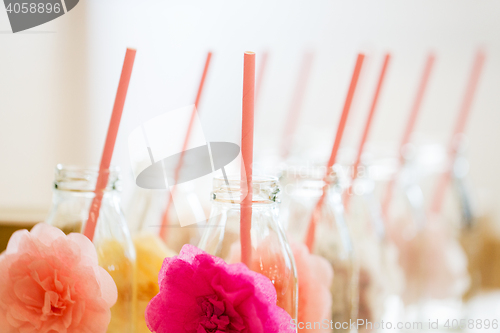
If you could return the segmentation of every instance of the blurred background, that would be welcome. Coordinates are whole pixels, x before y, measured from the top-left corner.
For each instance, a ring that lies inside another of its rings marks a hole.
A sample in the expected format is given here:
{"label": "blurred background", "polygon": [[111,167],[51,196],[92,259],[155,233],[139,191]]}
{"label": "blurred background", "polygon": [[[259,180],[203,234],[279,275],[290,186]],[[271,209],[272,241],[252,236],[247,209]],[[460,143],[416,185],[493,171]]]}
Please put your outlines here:
{"label": "blurred background", "polygon": [[[433,52],[436,60],[412,138],[413,142],[443,149],[451,137],[476,53],[481,48],[487,56],[466,128],[467,144],[465,153],[468,163],[467,183],[476,215],[488,216],[492,230],[500,229],[500,210],[495,192],[500,186],[500,156],[497,152],[500,141],[500,2],[493,0],[469,1],[445,0],[394,0],[236,1],[82,0],[73,10],[56,20],[23,32],[12,34],[6,12],[0,9],[0,195],[0,250],[4,249],[12,230],[45,220],[51,204],[55,164],[97,165],[100,159],[126,47],[132,47],[138,50],[112,163],[120,167],[124,178],[122,196],[124,206],[128,206],[135,187],[128,154],[128,134],[141,123],[161,114],[193,103],[207,52],[212,50],[213,56],[202,99],[198,108],[207,141],[240,142],[243,52],[249,50],[257,53],[257,72],[264,68],[256,102],[255,153],[257,158],[278,155],[304,55],[313,54],[311,71],[305,90],[294,145],[300,151],[310,151],[326,161],[335,133],[357,55],[361,51],[367,56],[342,143],[344,151],[358,146],[384,56],[389,51],[392,56],[369,140],[369,146],[385,147],[396,151],[412,106],[427,56]],[[500,256],[498,244],[491,248],[491,258]],[[424,188],[426,199],[434,188]],[[184,129],[179,129],[179,138],[184,135]],[[491,313],[500,313],[498,306]]]}
{"label": "blurred background", "polygon": [[304,54],[311,53],[314,57],[299,120],[295,145],[304,149],[313,149],[327,157],[339,118],[357,53],[364,52],[367,58],[341,147],[356,147],[359,141],[384,54],[389,51],[393,57],[388,71],[369,141],[396,149],[410,111],[427,55],[432,51],[437,58],[423,102],[413,141],[447,145],[460,106],[476,51],[482,47],[487,57],[466,129],[468,140],[466,155],[470,164],[469,179],[476,209],[489,213],[498,224],[500,208],[496,203],[495,190],[500,187],[500,157],[496,152],[499,141],[500,103],[500,4],[496,1],[342,1],[320,0],[312,2],[286,1],[257,1],[247,2],[82,0],[74,10],[56,20],[21,33],[11,34],[6,12],[0,11],[1,64],[0,89],[0,221],[6,225],[25,225],[44,220],[50,207],[53,172],[56,163],[96,166],[99,162],[126,46],[138,48],[138,52],[113,160],[122,170],[125,180],[123,194],[125,204],[134,188],[128,153],[127,136],[138,124],[160,114],[193,103],[207,50],[214,53],[199,111],[207,140],[239,142],[241,113],[242,52],[249,50],[257,52],[257,71],[263,65],[263,55],[268,54],[256,107],[256,155],[278,152]]}
{"label": "blurred background", "polygon": [[[42,221],[49,209],[54,165],[58,164],[98,164],[114,99],[125,48],[129,46],[139,49],[113,160],[130,177],[127,136],[138,124],[162,113],[193,103],[207,50],[211,50],[214,54],[199,112],[207,140],[239,142],[241,103],[242,53],[246,50],[257,51],[257,68],[263,52],[269,53],[257,105],[256,128],[257,154],[265,149],[278,149],[303,55],[313,51],[314,58],[299,122],[297,145],[324,147],[326,156],[335,131],[357,52],[366,52],[367,58],[342,147],[357,146],[384,54],[389,51],[393,55],[369,142],[395,144],[399,141],[410,110],[427,54],[434,51],[436,60],[417,125],[415,138],[434,143],[448,143],[476,51],[480,46],[487,52],[487,58],[466,130],[469,140],[467,156],[470,161],[470,176],[476,196],[484,208],[493,210],[496,217],[500,217],[500,206],[495,204],[495,190],[500,187],[500,158],[496,151],[500,136],[497,125],[500,121],[500,60],[500,4],[496,1],[342,1],[320,0],[312,2],[278,1],[227,2],[223,1],[164,1],[82,0],[72,11],[56,20],[24,32],[12,35],[5,10],[0,12],[2,74],[0,78],[0,221]],[[127,196],[132,185],[126,182],[123,195]]]}

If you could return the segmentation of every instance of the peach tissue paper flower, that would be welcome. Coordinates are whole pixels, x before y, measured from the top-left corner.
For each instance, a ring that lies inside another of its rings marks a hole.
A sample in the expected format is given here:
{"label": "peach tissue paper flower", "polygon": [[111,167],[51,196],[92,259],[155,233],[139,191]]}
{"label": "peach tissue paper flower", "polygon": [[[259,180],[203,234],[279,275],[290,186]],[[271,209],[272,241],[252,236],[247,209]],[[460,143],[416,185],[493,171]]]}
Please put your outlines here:
{"label": "peach tissue paper flower", "polygon": [[330,290],[334,274],[332,267],[324,258],[310,253],[308,249],[304,244],[292,242],[291,246],[296,264],[298,276],[299,288],[299,299],[298,322],[303,324],[298,325],[298,332],[305,332],[317,333],[326,332],[331,332],[331,328],[326,328],[322,325],[313,326],[314,324],[319,322],[323,324],[325,319],[331,321],[332,296]]}
{"label": "peach tissue paper flower", "polygon": [[91,332],[95,333],[106,332],[111,317],[110,308],[117,300],[117,288],[111,277],[103,268],[99,267],[96,251],[90,240],[81,234],[72,233],[66,236],[61,230],[40,222],[31,231],[23,230],[16,231],[9,241],[6,251],[0,255],[0,333],[68,333]]}
{"label": "peach tissue paper flower", "polygon": [[146,321],[150,330],[156,333],[203,333],[207,332],[222,333],[235,333],[239,332],[252,333],[280,333],[295,332],[291,324],[291,318],[286,311],[276,305],[277,295],[274,286],[268,278],[261,274],[251,271],[243,263],[228,264],[222,259],[212,256],[192,245],[184,245],[179,255],[164,260],[159,276],[160,293],[151,300],[146,310]]}

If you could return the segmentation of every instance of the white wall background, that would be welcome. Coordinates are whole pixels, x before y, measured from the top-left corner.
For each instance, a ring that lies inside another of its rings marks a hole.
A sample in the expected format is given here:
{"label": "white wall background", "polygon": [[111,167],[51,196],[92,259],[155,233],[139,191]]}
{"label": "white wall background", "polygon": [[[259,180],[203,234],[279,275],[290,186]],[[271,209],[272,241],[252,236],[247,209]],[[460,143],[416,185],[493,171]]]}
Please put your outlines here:
{"label": "white wall background", "polygon": [[89,125],[87,51],[86,9],[84,4],[70,14],[28,31],[12,34],[4,6],[0,7],[0,120],[0,221],[27,221],[44,219],[50,203],[54,165],[61,161],[82,164],[89,161],[88,131]]}
{"label": "white wall background", "polygon": [[[75,10],[55,21],[34,29],[51,33],[0,34],[0,74],[0,211],[46,211],[50,202],[52,169],[56,163],[98,164],[126,46],[136,47],[138,52],[113,162],[129,173],[127,138],[129,132],[142,122],[158,114],[193,103],[206,52],[212,50],[214,55],[204,95],[199,109],[208,140],[238,141],[241,107],[242,60],[244,51],[269,52],[269,59],[257,108],[256,131],[257,153],[278,148],[301,58],[305,51],[312,50],[316,55],[297,134],[302,146],[324,150],[325,159],[335,131],[357,52],[362,51],[370,56],[346,131],[344,146],[357,145],[384,52],[390,51],[393,56],[370,140],[374,142],[394,142],[400,139],[427,53],[432,50],[436,53],[437,61],[417,126],[419,136],[431,141],[446,143],[450,135],[476,49],[483,46],[487,53],[487,60],[467,129],[470,140],[468,155],[471,162],[471,181],[482,197],[489,197],[493,208],[495,190],[500,186],[498,146],[500,113],[500,3],[496,1],[456,1],[362,0],[350,1],[323,0],[305,1],[180,1],[82,0]],[[0,8],[0,30],[9,30],[6,14]]]}

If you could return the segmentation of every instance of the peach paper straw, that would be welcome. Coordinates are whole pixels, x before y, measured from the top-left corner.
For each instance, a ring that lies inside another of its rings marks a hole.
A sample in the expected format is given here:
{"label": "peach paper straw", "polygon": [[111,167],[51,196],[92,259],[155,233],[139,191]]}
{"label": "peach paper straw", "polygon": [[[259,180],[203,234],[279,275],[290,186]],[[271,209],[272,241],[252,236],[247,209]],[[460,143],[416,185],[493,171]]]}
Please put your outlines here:
{"label": "peach paper straw", "polygon": [[[208,52],[203,72],[197,93],[195,101],[195,107],[192,112],[191,116],[186,133],[185,139],[183,145],[177,166],[175,172],[175,183],[176,183],[181,169],[183,164],[184,153],[188,146],[191,135],[193,125],[196,114],[201,97],[205,81],[212,56],[212,52]],[[172,197],[175,191],[176,186],[173,186],[171,191],[169,192],[167,205],[165,210],[162,216],[162,222],[160,232],[160,237],[166,241],[168,234],[168,215],[173,201]]]}
{"label": "peach paper straw", "polygon": [[308,80],[310,73],[314,56],[313,53],[306,53],[303,58],[296,86],[292,96],[292,99],[288,115],[286,122],[281,150],[283,160],[286,160],[290,152],[290,148],[293,143],[294,134],[295,134],[304,98]]}
{"label": "peach paper straw", "polygon": [[330,157],[327,166],[327,173],[325,176],[325,185],[322,194],[315,207],[309,222],[305,243],[312,253],[314,242],[316,221],[324,201],[328,185],[326,181],[328,175],[335,162],[337,154],[341,141],[350,109],[363,63],[365,56],[362,54],[358,54],[354,70],[345,102],[341,117],[335,137],[334,143]]}
{"label": "peach paper straw", "polygon": [[442,175],[438,183],[436,191],[432,203],[431,212],[436,215],[440,213],[446,189],[451,178],[451,175],[458,148],[456,139],[459,134],[463,133],[469,116],[473,100],[479,80],[485,60],[485,53],[480,49],[476,54],[473,67],[471,72],[466,90],[459,113],[456,125],[451,139],[449,144],[448,153],[449,163],[448,170],[444,173]]}
{"label": "peach paper straw", "polygon": [[432,53],[428,55],[421,81],[411,111],[403,136],[399,149],[399,162],[398,169],[388,184],[382,206],[382,213],[387,218],[390,205],[392,198],[393,191],[399,172],[404,161],[403,149],[410,141],[411,135],[415,126],[418,114],[421,108],[420,108],[435,60],[435,56]]}
{"label": "peach paper straw", "polygon": [[113,153],[117,135],[125,102],[134,62],[136,53],[135,49],[127,48],[121,75],[116,96],[110,121],[107,134],[104,148],[100,164],[98,178],[96,184],[95,195],[93,199],[83,234],[92,241],[94,236],[96,226],[100,211],[101,204],[104,192],[108,182],[109,174],[109,169]]}
{"label": "peach paper straw", "polygon": [[242,193],[240,208],[241,209],[240,222],[241,248],[241,258],[243,263],[250,267],[252,251],[251,242],[251,235],[252,205],[253,195],[252,178],[253,150],[254,122],[255,77],[255,53],[251,52],[245,52],[244,57],[243,92],[242,105],[242,124],[241,151],[243,160],[241,178],[241,188],[243,189],[245,180],[248,193],[244,197],[244,190]]}
{"label": "peach paper straw", "polygon": [[[384,81],[385,75],[391,56],[388,52],[385,56],[382,68],[373,98],[372,102],[365,125],[360,144],[358,150],[355,162],[353,166],[353,173],[354,171],[352,182],[356,179],[358,175],[358,168],[361,161],[361,157],[364,149],[365,144],[367,140],[376,108],[381,89]],[[349,206],[350,195],[352,184],[347,192],[346,190],[344,200],[344,204],[347,211]]]}

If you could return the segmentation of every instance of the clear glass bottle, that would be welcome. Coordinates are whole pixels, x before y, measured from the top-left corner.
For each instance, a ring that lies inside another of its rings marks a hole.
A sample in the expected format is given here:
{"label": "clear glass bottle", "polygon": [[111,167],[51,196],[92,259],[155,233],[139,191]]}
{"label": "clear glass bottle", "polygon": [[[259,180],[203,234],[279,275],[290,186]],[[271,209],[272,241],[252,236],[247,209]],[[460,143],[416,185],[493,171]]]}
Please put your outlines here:
{"label": "clear glass bottle", "polygon": [[[278,206],[280,191],[277,179],[273,177],[263,177],[253,176],[253,194],[251,232],[252,260],[250,269],[266,276],[270,279],[276,288],[278,299],[277,305],[286,310],[293,319],[297,319],[298,290],[297,275],[293,254],[278,219]],[[227,185],[223,178],[215,178],[212,196],[212,208],[207,227],[199,243],[199,248],[224,260],[229,263],[240,262],[240,200],[241,192],[239,179],[229,179]]]}
{"label": "clear glass bottle", "polygon": [[471,191],[472,187],[468,179],[469,163],[464,155],[464,147],[460,147],[453,168],[452,190],[454,207],[461,213],[460,220],[461,224],[460,237],[460,242],[467,256],[468,262],[468,270],[471,281],[469,288],[463,296],[463,300],[469,303],[463,308],[462,317],[468,320],[477,320],[477,318],[495,318],[497,310],[498,297],[493,296],[498,294],[500,290],[500,230],[492,211],[493,205],[489,202],[485,202],[486,197],[478,197],[476,192]]}
{"label": "clear glass bottle", "polygon": [[[146,233],[161,237],[162,221],[169,199],[169,192],[165,190],[151,189],[144,189],[137,186],[133,192],[125,211],[125,215],[133,236]],[[181,228],[179,218],[185,212],[177,210],[174,204],[171,204],[168,214],[166,230],[162,239],[169,249],[178,254],[184,244],[198,245],[201,236],[200,231],[203,228],[189,227]],[[207,191],[204,195],[210,190],[210,185],[205,188],[201,189],[196,188],[191,191],[196,195],[191,195],[189,203],[192,210],[202,210],[208,216],[210,209],[210,203],[208,199],[206,204],[198,200],[200,194],[194,192],[203,190]]]}
{"label": "clear glass bottle", "polygon": [[296,242],[304,242],[310,219],[317,203],[323,192],[323,188],[327,186],[325,199],[316,221],[315,238],[312,253],[325,258],[332,266],[334,273],[333,282],[331,288],[332,298],[332,317],[335,332],[345,332],[350,331],[350,327],[342,329],[342,323],[356,322],[358,307],[358,291],[359,266],[355,256],[350,234],[345,222],[341,195],[342,191],[336,172],[332,171],[328,173],[328,179],[323,179],[326,172],[325,168],[298,168],[288,168],[283,176],[284,190],[281,219],[290,237]]}
{"label": "clear glass bottle", "polygon": [[[184,213],[177,210],[175,206],[171,205],[166,226],[163,235],[165,239],[161,239],[162,218],[169,199],[169,191],[157,189],[146,189],[136,186],[125,212],[127,220],[131,230],[137,257],[137,292],[136,313],[137,317],[136,326],[136,333],[149,333],[144,314],[147,306],[152,298],[159,293],[158,275],[165,258],[177,255],[184,244],[190,244],[197,245],[201,236],[199,232],[205,228],[197,228],[195,224],[187,227],[181,227],[178,216]],[[201,195],[191,195],[189,202],[196,210],[205,208],[198,199]],[[207,188],[193,188],[193,193],[196,189],[199,193]],[[199,224],[204,226],[204,222]]]}
{"label": "clear glass bottle", "polygon": [[159,232],[161,221],[161,215],[167,201],[167,191],[159,190],[145,189],[136,187],[126,211],[127,216],[127,220],[131,226],[133,242],[135,247],[137,259],[137,271],[136,286],[137,292],[136,313],[137,317],[136,322],[136,333],[150,333],[145,320],[145,310],[151,299],[159,293],[158,275],[165,258],[178,254],[170,249],[160,237]]}
{"label": "clear glass bottle", "polygon": [[468,260],[468,272],[470,276],[470,286],[462,298],[466,301],[486,291],[500,289],[500,282],[498,278],[500,271],[500,233],[495,223],[491,213],[473,194],[468,177],[470,165],[466,157],[467,139],[464,135],[459,135],[455,138],[456,144],[455,161],[450,161],[449,153],[443,152],[444,167],[434,172],[433,185],[434,192],[446,172],[450,172],[448,185],[442,194],[442,205],[439,218],[449,225],[452,231],[459,234],[459,240]]}
{"label": "clear glass bottle", "polygon": [[[109,179],[103,198],[93,242],[97,250],[99,265],[108,271],[116,283],[118,290],[118,298],[116,303],[111,309],[111,321],[108,327],[108,333],[135,333],[135,307],[136,295],[134,282],[136,273],[136,255],[128,228],[120,207],[120,199],[118,194],[120,183],[119,174],[116,168],[109,171]],[[46,222],[59,228],[66,233],[77,232],[82,232],[86,223],[96,184],[99,169],[73,166],[56,165],[52,207]]]}
{"label": "clear glass bottle", "polygon": [[[460,317],[461,305],[460,298],[467,288],[469,281],[466,266],[466,256],[458,241],[457,228],[452,225],[451,221],[436,215],[426,205],[426,200],[429,196],[434,201],[434,186],[427,191],[426,186],[435,174],[429,160],[430,156],[426,146],[409,145],[405,150],[405,159],[395,184],[392,203],[387,210],[387,217],[390,228],[388,232],[399,250],[399,261],[405,275],[405,289],[403,295],[405,320],[411,318],[419,320],[428,320],[430,314],[445,313]],[[436,319],[445,319],[444,315]]]}
{"label": "clear glass bottle", "polygon": [[[402,293],[404,282],[404,275],[398,261],[398,250],[386,234],[385,225],[379,201],[375,195],[375,181],[371,178],[368,166],[360,166],[356,178],[344,193],[345,201],[346,219],[352,235],[354,246],[360,262],[359,293],[359,304],[358,319],[362,319],[366,322],[380,322],[386,312],[392,310],[390,299],[398,296]],[[366,330],[364,325],[361,330]]]}

